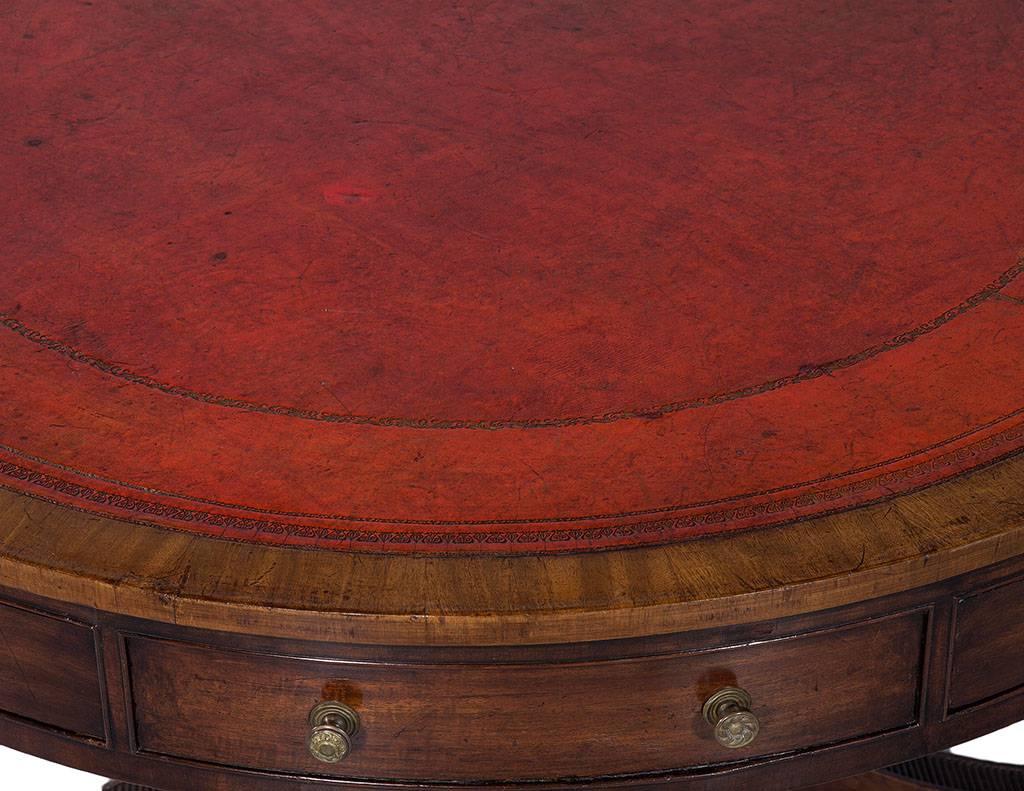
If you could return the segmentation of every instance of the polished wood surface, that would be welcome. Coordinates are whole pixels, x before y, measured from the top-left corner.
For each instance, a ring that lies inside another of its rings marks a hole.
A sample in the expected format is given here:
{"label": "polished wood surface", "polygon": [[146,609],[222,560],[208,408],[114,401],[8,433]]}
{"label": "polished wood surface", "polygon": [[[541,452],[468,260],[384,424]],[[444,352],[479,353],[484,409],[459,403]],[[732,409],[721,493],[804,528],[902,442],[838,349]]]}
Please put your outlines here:
{"label": "polished wood surface", "polygon": [[[997,787],[971,784],[939,784],[906,778],[890,772],[879,771],[805,788],[803,791],[1014,791],[1024,785],[1024,776],[1018,778],[1017,783],[1001,784]],[[152,789],[132,784],[112,782],[104,786],[103,791],[155,791]],[[978,777],[992,779],[991,771],[985,772],[990,766],[978,761]]]}
{"label": "polished wood surface", "polygon": [[0,489],[0,574],[8,584],[40,595],[55,594],[97,609],[196,627],[330,641],[380,643],[519,644],[628,637],[759,621],[830,608],[917,587],[1000,562],[1024,552],[1024,517],[1019,504],[1024,485],[1024,458],[1018,457],[949,482],[865,508],[774,529],[706,538],[679,545],[619,552],[537,557],[420,557],[308,552],[214,541],[83,514]]}
{"label": "polished wood surface", "polygon": [[[715,764],[730,756],[711,736],[711,727],[701,717],[701,704],[719,688],[739,684],[753,696],[762,731],[753,745],[734,754],[747,760],[906,728],[918,720],[918,695],[923,682],[927,613],[913,612],[750,646],[560,663],[467,661],[459,665],[394,661],[333,664],[210,649],[183,643],[128,638],[126,649],[131,672],[138,748],[146,752],[216,762],[225,755],[250,768],[404,780],[442,776],[454,781],[503,776],[514,764],[498,744],[515,745],[514,772],[523,780],[668,771],[690,764]],[[336,697],[361,711],[362,725],[351,756],[340,765],[320,766],[307,754],[305,716],[319,700]]]}
{"label": "polished wood surface", "polygon": [[[954,788],[946,786],[942,787],[931,784],[916,782],[881,772],[873,772],[868,774],[820,785],[805,789],[805,791],[994,791],[990,789],[972,789]],[[103,791],[156,791],[153,789],[132,784],[111,782],[103,787]]]}
{"label": "polished wood surface", "polygon": [[966,595],[958,602],[956,613],[956,637],[950,686],[950,704],[954,709],[977,705],[1009,690],[1024,688],[1024,664],[1017,655],[1018,647],[1024,637],[1024,582],[1018,581]]}
{"label": "polished wood surface", "polygon": [[104,740],[106,727],[101,683],[98,677],[99,660],[94,626],[20,606],[0,605],[0,709],[81,738]]}
{"label": "polished wood surface", "polygon": [[[753,783],[766,791],[781,791],[894,764],[969,739],[1022,718],[1024,693],[1013,687],[965,709],[952,706],[947,696],[958,636],[954,625],[956,606],[968,592],[996,590],[1024,579],[1024,558],[910,591],[841,608],[754,624],[693,630],[641,639],[511,646],[381,646],[289,640],[199,630],[94,611],[8,593],[33,609],[96,624],[107,731],[100,742],[0,712],[0,739],[8,745],[96,772],[175,791],[196,787],[218,791],[292,791],[337,783],[348,788],[395,786],[546,788],[675,786],[694,791],[724,791]],[[738,685],[750,691],[762,731],[750,746],[734,751],[719,744],[701,714],[702,702],[719,688]],[[351,705],[363,722],[348,759],[340,764],[320,764],[308,756],[309,710],[325,699]],[[991,634],[1021,633],[1009,612]],[[64,680],[42,677],[59,695]]]}

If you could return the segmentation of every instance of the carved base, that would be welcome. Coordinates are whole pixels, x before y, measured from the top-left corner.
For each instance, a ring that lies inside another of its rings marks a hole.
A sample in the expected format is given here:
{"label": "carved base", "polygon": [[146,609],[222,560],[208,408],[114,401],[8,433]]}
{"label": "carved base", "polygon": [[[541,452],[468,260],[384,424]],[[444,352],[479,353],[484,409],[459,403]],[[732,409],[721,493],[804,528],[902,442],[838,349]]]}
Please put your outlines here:
{"label": "carved base", "polygon": [[156,791],[158,790],[148,787],[130,783],[115,781],[109,781],[103,786],[102,791]]}
{"label": "carved base", "polygon": [[936,791],[1024,791],[1024,767],[994,763],[958,756],[944,752],[904,763],[885,770],[813,787],[805,791],[925,791],[929,789]]}

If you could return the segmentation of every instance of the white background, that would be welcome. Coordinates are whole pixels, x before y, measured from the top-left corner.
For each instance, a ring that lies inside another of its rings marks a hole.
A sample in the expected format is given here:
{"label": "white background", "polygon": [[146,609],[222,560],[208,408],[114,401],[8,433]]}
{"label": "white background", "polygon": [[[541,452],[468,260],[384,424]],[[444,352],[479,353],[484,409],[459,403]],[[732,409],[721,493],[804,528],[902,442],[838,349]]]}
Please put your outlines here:
{"label": "white background", "polygon": [[[0,775],[3,791],[99,791],[104,779],[53,764],[15,752],[5,748],[0,748]],[[957,748],[954,752],[987,760],[1011,763],[1024,763],[1024,722],[1013,726]],[[186,791],[202,791],[202,789],[189,789]]]}

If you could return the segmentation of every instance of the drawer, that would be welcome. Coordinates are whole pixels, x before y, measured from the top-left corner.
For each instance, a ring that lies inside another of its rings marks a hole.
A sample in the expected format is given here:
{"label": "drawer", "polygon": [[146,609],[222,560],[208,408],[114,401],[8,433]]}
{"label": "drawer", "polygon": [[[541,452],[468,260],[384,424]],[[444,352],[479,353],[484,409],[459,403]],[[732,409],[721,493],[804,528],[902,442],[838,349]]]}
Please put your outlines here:
{"label": "drawer", "polygon": [[961,709],[996,697],[1024,686],[1024,661],[1020,660],[1024,652],[1024,580],[1016,580],[986,591],[960,599],[957,608],[952,670],[950,676],[949,705],[952,710]]}
{"label": "drawer", "polygon": [[[926,624],[925,612],[913,612],[801,636],[723,649],[586,662],[485,664],[440,664],[344,662],[247,653],[138,636],[127,638],[137,745],[141,751],[214,763],[285,772],[391,779],[471,780],[534,779],[657,771],[704,765],[840,742],[916,723]],[[719,745],[701,713],[703,701],[726,685],[748,690],[762,730],[752,745],[735,751]],[[321,763],[308,754],[308,712],[322,700],[343,701],[358,712],[362,724],[347,760],[336,764]],[[516,778],[508,778],[509,751],[515,751]]]}
{"label": "drawer", "polygon": [[92,627],[63,618],[3,603],[0,607],[0,711],[76,735],[105,740],[105,730],[95,635]]}

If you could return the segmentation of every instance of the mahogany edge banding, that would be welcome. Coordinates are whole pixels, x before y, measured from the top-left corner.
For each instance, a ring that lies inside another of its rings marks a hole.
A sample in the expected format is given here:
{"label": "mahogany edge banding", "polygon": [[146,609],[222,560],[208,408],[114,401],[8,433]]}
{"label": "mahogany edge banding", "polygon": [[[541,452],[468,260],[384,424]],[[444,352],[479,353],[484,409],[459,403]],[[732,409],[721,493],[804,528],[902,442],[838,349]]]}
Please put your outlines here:
{"label": "mahogany edge banding", "polygon": [[[846,513],[773,529],[657,548],[526,558],[418,557],[357,558],[345,553],[315,554],[280,548],[253,547],[175,534],[79,513],[4,492],[1,525],[7,529],[0,558],[0,584],[117,614],[222,631],[308,639],[375,643],[490,644],[580,641],[662,634],[694,628],[720,627],[813,612],[914,588],[973,571],[1024,552],[1024,514],[1009,495],[999,499],[991,490],[1024,479],[1024,458],[1019,457],[919,493]],[[76,529],[117,542],[130,536],[147,556],[131,576],[103,569],[103,541],[83,539],[78,556],[63,556],[32,530],[11,529],[6,513],[46,508],[70,524],[56,531],[71,541]],[[251,584],[268,563],[287,579],[304,563],[296,554],[314,558],[324,568],[272,592]],[[654,573],[665,564],[691,564],[688,574],[705,574],[711,581],[686,591]],[[789,571],[779,568],[770,580],[752,581],[743,574],[762,553],[767,564],[773,551],[788,557]],[[390,578],[423,579],[425,574],[434,600],[412,602],[415,592],[381,584]],[[495,595],[505,607],[488,607],[485,583],[470,596],[464,583],[491,579],[515,587]],[[317,601],[310,591],[330,580],[355,592],[342,602]],[[602,589],[586,597],[570,583],[574,574],[598,579]],[[169,552],[186,566],[184,577],[174,577],[160,561]],[[861,545],[859,562],[843,551]],[[194,571],[209,561],[205,548],[216,558],[211,568]],[[624,579],[637,586],[624,595]],[[830,555],[817,549],[835,543]],[[716,575],[732,583],[712,584]],[[963,501],[958,515],[950,503]],[[561,587],[551,580],[568,579]],[[943,525],[932,524],[942,514]]]}

